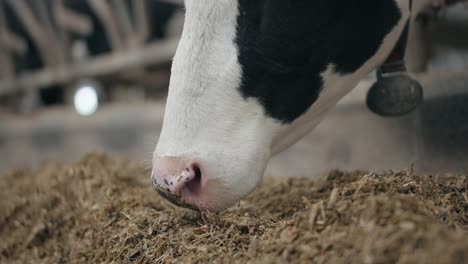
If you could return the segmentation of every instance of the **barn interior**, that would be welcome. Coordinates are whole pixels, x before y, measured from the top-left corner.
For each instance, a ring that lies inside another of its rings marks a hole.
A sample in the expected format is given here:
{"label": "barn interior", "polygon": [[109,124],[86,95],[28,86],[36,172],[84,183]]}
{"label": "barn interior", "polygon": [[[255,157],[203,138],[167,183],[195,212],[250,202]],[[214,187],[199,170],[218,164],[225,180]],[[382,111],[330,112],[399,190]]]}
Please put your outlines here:
{"label": "barn interior", "polygon": [[[161,128],[165,100],[170,74],[170,62],[176,48],[183,24],[183,10],[180,4],[168,3],[173,1],[149,1],[151,6],[145,18],[132,20],[132,15],[136,18],[147,9],[137,4],[133,7],[117,0],[108,6],[94,1],[60,1],[49,7],[33,1],[29,4],[41,7],[36,9],[20,1],[3,1],[2,16],[4,37],[2,53],[2,75],[0,87],[1,112],[0,143],[2,155],[0,170],[37,165],[44,161],[56,159],[72,162],[88,152],[97,151],[106,152],[118,157],[149,161]],[[395,118],[385,118],[372,113],[365,104],[366,93],[375,79],[374,72],[337,105],[319,126],[291,148],[273,158],[265,174],[275,176],[318,175],[333,168],[350,169],[368,168],[374,170],[405,168],[411,164],[421,173],[462,172],[467,170],[467,112],[466,97],[468,53],[468,17],[463,5],[457,5],[428,17],[423,33],[412,34],[408,55],[417,58],[412,69],[424,86],[425,100],[418,109],[410,114]],[[82,106],[79,99],[87,101],[87,96],[93,97]],[[31,10],[38,10],[37,18],[29,17],[34,15]],[[113,16],[110,10],[116,10]]]}
{"label": "barn interior", "polygon": [[[102,153],[116,159],[129,160],[144,168],[151,166],[152,156],[162,125],[172,58],[175,53],[184,22],[183,0],[40,0],[0,0],[0,173],[0,182],[3,189],[22,184],[13,180],[11,172],[39,169],[51,162],[74,164],[91,153]],[[337,169],[345,171],[364,170],[377,173],[391,173],[402,170],[421,175],[467,174],[468,168],[468,3],[449,1],[451,5],[429,9],[419,18],[410,32],[407,54],[410,73],[423,85],[424,100],[415,111],[400,117],[382,117],[372,112],[366,105],[367,92],[376,79],[376,72],[372,73],[365,79],[334,108],[316,128],[291,147],[271,159],[266,171],[265,176],[284,178],[301,176],[315,180]],[[138,243],[140,250],[121,258],[116,255],[113,263],[151,263],[159,258],[147,256]],[[463,186],[458,188],[466,203],[459,208],[465,234],[468,229],[468,188]],[[6,208],[0,211],[1,223],[9,227],[14,218]],[[11,261],[16,255],[8,255],[6,244],[0,243],[0,260]],[[380,262],[375,259],[361,262],[354,258],[352,263],[392,263],[391,258]],[[33,244],[45,230],[31,230]],[[5,197],[1,205],[14,205],[16,197]],[[77,262],[104,261],[98,258],[76,258]],[[210,249],[199,247],[193,251],[204,255]],[[242,233],[242,224],[236,223],[234,229]],[[468,247],[459,251],[468,259]],[[22,250],[31,252],[35,245],[29,245]],[[230,217],[242,216],[240,212],[230,213]],[[200,226],[207,226],[206,222],[213,216],[208,216]],[[24,257],[16,263],[29,262]],[[7,232],[0,226],[0,234]],[[45,264],[53,260],[44,258]],[[254,228],[250,223],[244,226]],[[26,173],[26,177],[35,177]]]}

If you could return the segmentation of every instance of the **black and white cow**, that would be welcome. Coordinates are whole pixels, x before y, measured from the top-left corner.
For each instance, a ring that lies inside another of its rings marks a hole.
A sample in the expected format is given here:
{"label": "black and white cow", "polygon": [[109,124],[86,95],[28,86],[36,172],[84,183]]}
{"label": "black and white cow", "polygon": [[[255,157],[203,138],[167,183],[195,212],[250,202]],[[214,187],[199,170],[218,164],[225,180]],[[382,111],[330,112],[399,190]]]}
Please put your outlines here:
{"label": "black and white cow", "polygon": [[153,185],[160,194],[178,205],[203,210],[218,211],[228,207],[255,189],[263,174],[269,158],[294,143],[317,125],[327,112],[365,76],[385,61],[399,38],[410,16],[409,0],[203,0],[185,0],[186,18],[183,33],[173,62],[171,79],[162,131],[154,155],[152,175]]}

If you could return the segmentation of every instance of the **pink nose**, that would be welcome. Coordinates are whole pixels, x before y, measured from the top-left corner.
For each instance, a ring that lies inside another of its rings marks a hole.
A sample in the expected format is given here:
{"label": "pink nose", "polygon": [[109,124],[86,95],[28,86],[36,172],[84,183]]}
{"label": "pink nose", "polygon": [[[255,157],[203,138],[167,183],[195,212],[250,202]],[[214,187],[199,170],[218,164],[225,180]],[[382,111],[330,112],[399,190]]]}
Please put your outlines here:
{"label": "pink nose", "polygon": [[158,192],[165,198],[178,205],[195,209],[197,207],[195,203],[197,197],[201,193],[203,185],[202,178],[202,172],[199,165],[196,163],[179,158],[167,157],[162,158],[156,158],[153,165],[152,180],[153,185]]}

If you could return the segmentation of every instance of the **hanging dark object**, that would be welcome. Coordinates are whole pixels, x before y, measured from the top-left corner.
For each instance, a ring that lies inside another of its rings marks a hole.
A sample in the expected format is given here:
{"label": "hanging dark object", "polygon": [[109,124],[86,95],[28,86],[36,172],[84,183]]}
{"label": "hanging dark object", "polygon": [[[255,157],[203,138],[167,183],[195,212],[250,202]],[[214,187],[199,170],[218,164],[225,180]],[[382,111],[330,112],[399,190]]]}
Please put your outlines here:
{"label": "hanging dark object", "polygon": [[379,115],[384,116],[391,116],[395,117],[407,114],[415,110],[419,105],[423,98],[423,90],[421,84],[416,80],[410,77],[407,71],[404,59],[409,28],[409,22],[407,22],[404,31],[386,62],[377,69],[377,80],[368,91],[367,98],[367,104],[370,110]]}

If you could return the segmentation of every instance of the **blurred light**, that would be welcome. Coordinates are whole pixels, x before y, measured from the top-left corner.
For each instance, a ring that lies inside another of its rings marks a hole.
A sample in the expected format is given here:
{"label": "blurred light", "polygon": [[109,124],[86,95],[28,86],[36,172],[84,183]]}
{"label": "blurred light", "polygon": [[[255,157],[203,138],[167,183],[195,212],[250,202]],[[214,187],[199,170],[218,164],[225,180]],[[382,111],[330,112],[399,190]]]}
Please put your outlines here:
{"label": "blurred light", "polygon": [[94,114],[97,111],[98,107],[98,94],[96,88],[92,86],[88,85],[86,85],[78,88],[74,96],[74,105],[76,110],[80,115],[87,116]]}

